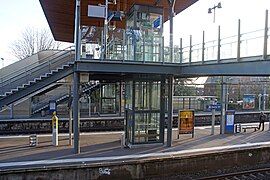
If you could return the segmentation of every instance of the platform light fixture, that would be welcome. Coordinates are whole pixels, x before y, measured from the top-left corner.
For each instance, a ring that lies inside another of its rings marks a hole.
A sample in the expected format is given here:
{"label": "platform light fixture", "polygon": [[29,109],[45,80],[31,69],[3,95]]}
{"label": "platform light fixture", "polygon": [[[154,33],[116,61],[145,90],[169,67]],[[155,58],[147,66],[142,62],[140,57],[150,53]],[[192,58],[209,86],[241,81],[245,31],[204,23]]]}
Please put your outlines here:
{"label": "platform light fixture", "polygon": [[0,57],[2,58],[0,58],[2,62],[2,67],[1,68],[5,67],[4,66],[4,58]]}
{"label": "platform light fixture", "polygon": [[208,13],[211,14],[213,9],[214,12],[214,16],[213,21],[215,24],[215,9],[218,8],[222,8],[221,3],[220,1],[217,5],[214,5],[214,7],[208,9]]}

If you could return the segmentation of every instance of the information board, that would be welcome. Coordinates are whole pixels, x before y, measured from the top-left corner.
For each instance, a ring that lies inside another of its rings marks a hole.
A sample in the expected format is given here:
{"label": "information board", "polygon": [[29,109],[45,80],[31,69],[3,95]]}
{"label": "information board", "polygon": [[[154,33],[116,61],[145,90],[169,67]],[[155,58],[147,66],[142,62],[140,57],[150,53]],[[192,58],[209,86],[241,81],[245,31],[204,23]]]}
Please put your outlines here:
{"label": "information board", "polygon": [[233,110],[227,110],[225,113],[225,122],[226,120],[225,127],[225,133],[228,134],[233,134],[234,132],[234,121],[235,111]]}
{"label": "information board", "polygon": [[50,100],[49,103],[49,112],[52,113],[55,111],[56,112],[57,111],[56,107],[57,109],[56,105],[56,101],[52,100]]}
{"label": "information board", "polygon": [[178,116],[178,137],[179,139],[179,134],[192,134],[192,137],[194,137],[194,119],[195,121],[194,115],[194,111],[192,110],[180,110]]}
{"label": "information board", "polygon": [[251,94],[244,94],[243,97],[243,109],[254,109],[255,107],[255,95]]}

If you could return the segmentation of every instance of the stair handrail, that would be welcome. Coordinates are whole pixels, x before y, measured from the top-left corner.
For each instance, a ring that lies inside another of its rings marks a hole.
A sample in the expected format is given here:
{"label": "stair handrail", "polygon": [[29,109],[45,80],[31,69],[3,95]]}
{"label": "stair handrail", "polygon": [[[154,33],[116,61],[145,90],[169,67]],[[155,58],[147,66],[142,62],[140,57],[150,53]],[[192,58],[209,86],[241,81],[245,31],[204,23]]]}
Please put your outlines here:
{"label": "stair handrail", "polygon": [[[55,49],[51,49],[49,50],[58,51],[56,52],[55,53],[45,57],[35,62],[28,65],[29,66],[27,67],[32,66],[36,64],[39,64],[40,65],[44,63],[39,63],[39,61],[41,61],[48,62],[44,60],[48,59],[52,58],[51,57],[64,52],[69,49],[69,51],[72,51],[72,48],[75,46],[69,46],[69,47],[59,50]],[[25,67],[16,71],[11,71],[13,72],[4,76],[3,75],[1,79],[3,79],[8,76],[15,73],[15,72],[22,71],[20,70],[27,68]],[[40,52],[42,52],[41,50]]]}
{"label": "stair handrail", "polygon": [[[30,67],[28,66],[22,69],[20,69],[14,72],[11,73],[16,75],[10,77],[10,74],[7,75],[3,77],[1,77],[1,80],[0,87],[3,87],[5,82],[10,81],[8,84],[10,84],[12,81],[9,80],[13,79],[13,81],[18,79],[20,79],[15,77],[20,77],[21,79],[20,75],[24,74],[28,75],[27,73],[32,70],[38,67],[41,69],[41,67],[47,64],[53,64],[56,59],[58,60],[59,57],[64,56],[69,53],[75,51],[71,48],[75,46],[71,46],[67,48],[66,48],[55,53],[51,55],[41,59],[38,61],[31,64],[30,63]],[[8,76],[9,76],[9,78],[4,80],[3,79]],[[59,55],[59,56],[52,58],[53,56],[57,56],[55,55]],[[39,61],[45,61],[40,63],[39,62]],[[18,72],[22,72],[18,74],[17,74]],[[50,59],[47,61],[45,60]],[[68,49],[70,50],[67,50]]]}
{"label": "stair handrail", "polygon": [[[42,104],[33,108],[32,107],[33,113],[33,114],[38,112],[47,107],[48,107],[48,103],[45,99],[45,103],[44,101],[41,102]],[[101,84],[98,82],[95,83],[90,85],[91,86],[85,87],[86,88],[82,89],[82,93],[86,93],[85,92],[97,87],[98,86]],[[68,93],[64,93],[59,95],[55,98],[53,98],[57,101],[58,101],[64,97],[69,97],[69,94]],[[81,93],[80,96],[82,95]]]}

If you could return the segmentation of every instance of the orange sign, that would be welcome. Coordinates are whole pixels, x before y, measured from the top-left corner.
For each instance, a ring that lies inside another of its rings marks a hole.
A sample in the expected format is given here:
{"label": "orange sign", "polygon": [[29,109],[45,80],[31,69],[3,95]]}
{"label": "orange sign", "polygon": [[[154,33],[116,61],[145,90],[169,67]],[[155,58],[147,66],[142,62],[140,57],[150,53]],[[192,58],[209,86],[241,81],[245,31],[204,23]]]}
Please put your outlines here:
{"label": "orange sign", "polygon": [[178,126],[179,134],[192,134],[190,133],[194,134],[194,119],[195,121],[194,115],[194,111],[192,110],[181,110],[180,112],[179,110],[178,121]]}

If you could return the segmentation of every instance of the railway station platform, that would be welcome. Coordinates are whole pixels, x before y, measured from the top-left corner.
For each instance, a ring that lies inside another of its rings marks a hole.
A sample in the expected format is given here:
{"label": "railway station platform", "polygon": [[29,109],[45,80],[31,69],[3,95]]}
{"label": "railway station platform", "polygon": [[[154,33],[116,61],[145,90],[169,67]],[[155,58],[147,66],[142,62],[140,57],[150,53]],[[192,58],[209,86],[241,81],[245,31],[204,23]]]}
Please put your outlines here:
{"label": "railway station platform", "polygon": [[[195,127],[194,139],[191,134],[180,134],[179,139],[177,139],[177,129],[173,129],[173,142],[172,147],[166,147],[166,142],[163,146],[162,144],[148,145],[131,148],[125,148],[121,147],[121,139],[122,131],[112,132],[81,133],[80,139],[81,147],[81,154],[73,154],[73,147],[68,145],[68,134],[59,134],[59,146],[57,147],[52,146],[51,138],[50,134],[37,135],[38,139],[38,143],[36,147],[29,147],[29,135],[13,136],[0,136],[0,172],[4,169],[15,169],[25,165],[29,166],[34,165],[43,165],[43,162],[52,160],[55,162],[59,160],[76,159],[80,162],[80,158],[86,159],[98,162],[107,161],[119,156],[123,159],[131,157],[135,158],[141,156],[146,156],[153,153],[182,153],[187,154],[197,152],[205,152],[203,153],[233,148],[237,149],[258,143],[265,143],[267,144],[270,138],[269,123],[265,123],[264,131],[249,129],[245,132],[244,131],[234,134],[219,134],[220,131],[219,126],[215,126],[215,134],[211,136],[211,126],[207,126]],[[251,124],[258,125],[258,123],[248,123]],[[36,160],[40,163],[35,164]]]}

